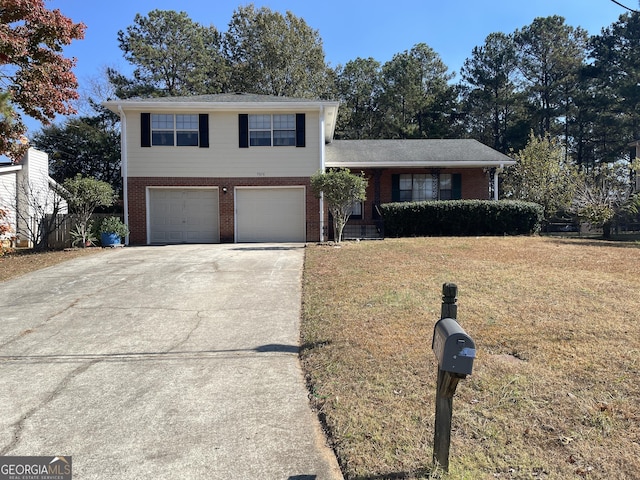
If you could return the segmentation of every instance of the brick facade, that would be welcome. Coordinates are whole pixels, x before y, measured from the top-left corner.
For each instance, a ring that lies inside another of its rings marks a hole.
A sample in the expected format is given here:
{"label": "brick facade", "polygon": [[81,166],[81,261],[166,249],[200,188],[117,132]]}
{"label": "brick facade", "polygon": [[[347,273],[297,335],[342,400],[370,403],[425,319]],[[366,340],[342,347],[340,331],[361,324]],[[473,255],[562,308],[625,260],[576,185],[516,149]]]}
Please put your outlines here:
{"label": "brick facade", "polygon": [[[490,199],[489,184],[489,173],[480,168],[454,169],[432,169],[418,168],[408,169],[366,169],[362,171],[369,180],[369,184],[367,190],[367,198],[364,207],[362,223],[366,223],[375,218],[374,205],[392,202],[392,175],[401,173],[406,174],[430,174],[434,173],[447,174],[461,174],[462,199],[480,199],[485,200]],[[376,175],[379,176],[379,189],[376,193]]]}
{"label": "brick facade", "polygon": [[320,237],[320,228],[319,201],[313,193],[310,187],[310,181],[309,177],[251,178],[235,178],[157,177],[129,177],[127,182],[128,192],[130,244],[138,245],[147,243],[147,187],[218,187],[219,197],[220,242],[225,243],[231,243],[235,242],[234,193],[234,188],[239,186],[252,187],[305,186],[306,202],[306,241],[318,241]]}

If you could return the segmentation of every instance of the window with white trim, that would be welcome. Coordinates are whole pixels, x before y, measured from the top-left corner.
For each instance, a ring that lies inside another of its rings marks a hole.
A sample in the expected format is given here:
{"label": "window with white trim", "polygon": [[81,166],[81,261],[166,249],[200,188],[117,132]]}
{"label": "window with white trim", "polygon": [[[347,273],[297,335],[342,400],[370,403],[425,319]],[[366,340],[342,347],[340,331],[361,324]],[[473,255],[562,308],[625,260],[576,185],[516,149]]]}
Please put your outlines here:
{"label": "window with white trim", "polygon": [[408,202],[415,201],[442,200],[461,199],[461,178],[460,174],[444,174],[432,173],[430,174],[396,174],[392,176],[392,193],[393,201]]}
{"label": "window with white trim", "polygon": [[421,201],[437,199],[437,189],[434,196],[433,182],[431,174],[400,174],[399,187],[400,201]]}
{"label": "window with white trim", "polygon": [[439,200],[449,200],[453,199],[453,183],[452,174],[439,174]]}
{"label": "window with white trim", "polygon": [[361,202],[354,202],[351,207],[350,212],[350,218],[355,219],[359,219],[363,218],[363,203]]}
{"label": "window with white trim", "polygon": [[151,114],[151,145],[156,146],[199,146],[199,120],[197,114]]}
{"label": "window with white trim", "polygon": [[253,115],[255,114],[248,115],[249,143],[250,146],[296,146],[296,116],[293,114]]}

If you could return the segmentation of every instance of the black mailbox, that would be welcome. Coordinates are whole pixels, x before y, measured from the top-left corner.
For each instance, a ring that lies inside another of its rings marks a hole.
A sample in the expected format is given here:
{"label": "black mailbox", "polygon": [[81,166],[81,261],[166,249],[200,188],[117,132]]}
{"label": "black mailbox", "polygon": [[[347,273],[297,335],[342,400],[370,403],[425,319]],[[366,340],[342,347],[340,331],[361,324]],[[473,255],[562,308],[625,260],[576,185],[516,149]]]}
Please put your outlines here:
{"label": "black mailbox", "polygon": [[433,350],[441,370],[462,375],[470,375],[472,372],[473,362],[476,355],[476,349],[474,341],[469,337],[455,319],[449,318],[444,318],[435,323],[432,345]]}

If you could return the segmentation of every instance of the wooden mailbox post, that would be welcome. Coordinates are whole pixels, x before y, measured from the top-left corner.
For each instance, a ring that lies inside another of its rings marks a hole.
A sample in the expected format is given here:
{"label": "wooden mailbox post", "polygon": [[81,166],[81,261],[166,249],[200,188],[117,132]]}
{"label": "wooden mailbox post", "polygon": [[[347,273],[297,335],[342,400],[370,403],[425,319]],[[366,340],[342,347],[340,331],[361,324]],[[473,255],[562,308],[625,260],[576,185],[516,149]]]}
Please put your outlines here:
{"label": "wooden mailbox post", "polygon": [[443,287],[441,318],[435,325],[432,347],[438,363],[438,371],[436,395],[436,408],[433,462],[448,472],[453,398],[459,380],[464,378],[471,373],[476,350],[474,341],[467,335],[457,322],[457,285],[447,282]]}

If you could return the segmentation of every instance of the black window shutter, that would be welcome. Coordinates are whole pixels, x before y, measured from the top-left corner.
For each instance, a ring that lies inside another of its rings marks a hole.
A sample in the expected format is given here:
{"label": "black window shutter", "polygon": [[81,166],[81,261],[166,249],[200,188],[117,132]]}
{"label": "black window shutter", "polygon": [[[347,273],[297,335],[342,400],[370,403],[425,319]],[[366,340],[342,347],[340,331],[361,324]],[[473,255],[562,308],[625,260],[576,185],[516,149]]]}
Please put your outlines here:
{"label": "black window shutter", "polygon": [[296,114],[296,147],[305,147],[305,143],[306,137],[305,133],[306,123],[305,118],[305,114]]}
{"label": "black window shutter", "polygon": [[249,137],[248,118],[248,114],[239,114],[239,148],[249,148]]}
{"label": "black window shutter", "polygon": [[398,174],[392,174],[392,202],[399,202],[400,200],[400,175]]}
{"label": "black window shutter", "polygon": [[199,148],[209,148],[209,129],[208,114],[199,114]]}
{"label": "black window shutter", "polygon": [[462,195],[461,174],[457,173],[459,174],[452,174],[452,199],[462,199]]}
{"label": "black window shutter", "polygon": [[150,113],[141,113],[141,147],[151,147],[151,118]]}

